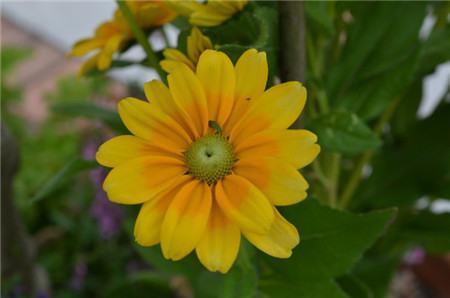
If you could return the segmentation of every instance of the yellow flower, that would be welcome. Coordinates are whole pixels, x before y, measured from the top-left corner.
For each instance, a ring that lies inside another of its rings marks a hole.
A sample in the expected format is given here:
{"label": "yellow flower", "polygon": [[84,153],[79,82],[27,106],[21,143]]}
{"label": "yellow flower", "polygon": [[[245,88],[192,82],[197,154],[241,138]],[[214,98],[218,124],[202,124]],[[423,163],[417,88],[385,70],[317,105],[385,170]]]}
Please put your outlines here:
{"label": "yellow flower", "polygon": [[132,134],[115,137],[101,146],[96,156],[99,163],[112,169],[104,182],[103,187],[111,201],[123,204],[143,204],[135,224],[134,233],[137,242],[145,247],[160,243],[164,258],[178,260],[195,250],[200,262],[211,271],[227,272],[235,260],[239,249],[241,234],[262,251],[274,257],[288,258],[299,241],[297,229],[280,215],[275,207],[294,204],[306,198],[308,184],[297,170],[311,163],[320,151],[316,136],[308,131],[287,129],[301,113],[306,101],[306,90],[299,82],[289,82],[277,85],[265,91],[268,69],[265,53],[250,49],[241,56],[235,66],[224,53],[209,49],[201,54],[195,74],[189,67],[182,64],[168,75],[168,87],[156,80],[145,83],[144,89],[148,102],[133,98],[124,99],[118,105],[118,111],[124,123]]}
{"label": "yellow flower", "polygon": [[187,39],[187,56],[179,50],[170,48],[164,50],[163,54],[165,59],[160,62],[161,67],[168,73],[172,72],[180,63],[186,65],[190,68],[195,71],[198,60],[200,56],[205,50],[212,49],[212,44],[209,38],[203,35],[199,29],[195,27],[193,27],[190,35]]}
{"label": "yellow flower", "polygon": [[236,13],[242,10],[248,2],[248,0],[210,0],[205,3],[200,3],[194,0],[187,0],[183,1],[175,0],[169,0],[170,6],[180,14],[188,17],[191,24],[194,25],[206,27],[217,26],[229,19]]}
{"label": "yellow flower", "polygon": [[[134,37],[129,27],[120,10],[116,10],[114,14],[113,19],[103,23],[97,28],[93,37],[80,40],[73,47],[69,55],[74,56],[83,56],[92,51],[97,50],[97,52],[84,63],[79,72],[82,75],[91,70],[96,68],[100,70],[107,70],[111,65],[113,55],[123,49]],[[139,26],[144,29],[160,26],[172,20],[177,15],[162,1],[154,1],[127,1],[127,4],[134,15]]]}

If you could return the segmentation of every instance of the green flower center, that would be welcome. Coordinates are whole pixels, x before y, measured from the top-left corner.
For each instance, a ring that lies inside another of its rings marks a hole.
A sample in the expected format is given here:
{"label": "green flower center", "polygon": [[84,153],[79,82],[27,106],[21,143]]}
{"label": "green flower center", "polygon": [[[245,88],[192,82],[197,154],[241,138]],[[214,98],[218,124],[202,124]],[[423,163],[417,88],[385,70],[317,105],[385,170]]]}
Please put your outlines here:
{"label": "green flower center", "polygon": [[186,162],[188,169],[188,173],[199,180],[204,181],[211,185],[215,183],[219,180],[230,174],[234,163],[236,159],[233,150],[232,145],[228,142],[226,138],[218,134],[205,136],[195,141],[185,153]]}

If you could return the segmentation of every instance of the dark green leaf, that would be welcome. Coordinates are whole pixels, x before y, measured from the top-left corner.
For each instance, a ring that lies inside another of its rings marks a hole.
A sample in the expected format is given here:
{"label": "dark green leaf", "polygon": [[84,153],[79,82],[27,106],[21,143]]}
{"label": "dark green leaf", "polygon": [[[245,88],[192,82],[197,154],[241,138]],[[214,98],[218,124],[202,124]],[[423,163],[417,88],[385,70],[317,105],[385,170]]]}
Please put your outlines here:
{"label": "dark green leaf", "polygon": [[318,136],[319,144],[328,150],[338,152],[350,154],[357,154],[369,149],[377,148],[380,144],[380,140],[378,138],[365,123],[360,120],[355,114],[343,111],[339,111],[323,115],[313,120],[308,124],[308,128],[315,132]]}
{"label": "dark green leaf", "polygon": [[[173,274],[184,275],[190,278],[197,276],[201,271],[205,270],[201,266],[196,258],[196,256],[192,254],[185,258],[179,261],[175,262],[165,259],[162,255],[161,250],[159,246],[148,247],[144,247],[134,244],[135,248],[141,257],[153,267],[162,272],[169,274]],[[132,230],[132,227],[130,226],[129,230]]]}
{"label": "dark green leaf", "polygon": [[450,239],[449,235],[450,227],[450,213],[437,214],[427,211],[419,211],[421,212],[409,213],[402,217],[402,220],[396,228],[395,226],[396,232],[392,234],[392,239],[396,244],[395,246],[397,250],[402,251],[416,247],[421,247],[431,254],[446,254],[450,249]]}
{"label": "dark green leaf", "polygon": [[340,286],[343,290],[343,291],[347,293],[349,297],[356,298],[373,298],[373,296],[372,292],[369,287],[358,278],[355,276],[351,274],[347,274],[338,278],[337,281]]}
{"label": "dark green leaf", "polygon": [[277,48],[278,44],[278,15],[275,9],[267,6],[263,6],[255,5],[253,9],[246,10],[234,18],[223,25],[212,29],[205,30],[206,34],[210,36],[217,50],[223,51],[228,54],[233,62],[236,62],[239,56],[248,49],[255,48],[261,51],[265,51],[267,55],[271,76],[276,73],[278,56]]}
{"label": "dark green leaf", "polygon": [[[404,61],[410,51],[418,41],[419,31],[426,13],[426,3],[422,2],[411,3],[374,2],[370,3],[356,3],[352,9],[358,11],[354,15],[355,20],[349,25],[348,35],[341,61],[330,71],[328,88],[331,98],[338,98],[351,86],[359,85],[363,80],[389,70],[395,69],[397,64]],[[405,10],[409,11],[406,15]]]}
{"label": "dark green leaf", "polygon": [[334,278],[347,272],[351,267],[384,231],[395,215],[395,209],[389,209],[362,214],[355,214],[326,207],[321,205],[314,199],[309,199],[304,202],[285,209],[285,217],[298,228],[300,232],[301,242],[293,252],[292,256],[288,259],[277,259],[263,255],[263,258],[274,271],[290,280],[297,281],[305,281]]}
{"label": "dark green leaf", "polygon": [[433,72],[436,66],[440,64],[444,63],[450,60],[450,25],[447,24],[444,28],[436,28],[424,43],[421,49],[420,56],[420,73],[424,75]]}
{"label": "dark green leaf", "polygon": [[354,275],[366,285],[370,288],[374,298],[383,298],[387,297],[387,293],[391,280],[394,275],[399,262],[398,258],[386,256],[386,252],[382,252],[383,256],[373,257],[366,257],[360,260],[353,269],[352,274]]}
{"label": "dark green leaf", "polygon": [[307,19],[307,24],[308,28],[312,26],[316,27],[324,32],[329,36],[333,34],[335,30],[333,20],[333,10],[334,2],[306,1],[305,4],[305,11]]}
{"label": "dark green leaf", "polygon": [[372,208],[381,208],[389,206],[413,205],[420,197],[441,194],[441,189],[450,182],[450,155],[444,153],[449,151],[450,145],[450,138],[443,135],[445,128],[449,127],[450,111],[450,104],[444,102],[431,116],[418,122],[394,142],[385,146],[381,152],[376,155],[372,164],[373,171],[371,176],[363,182],[357,195],[359,199],[356,203]]}
{"label": "dark green leaf", "polygon": [[333,280],[323,280],[309,281],[305,283],[298,281],[288,283],[288,282],[280,280],[268,280],[261,282],[261,291],[269,297],[272,298],[322,298],[350,298]]}
{"label": "dark green leaf", "polygon": [[123,297],[138,298],[142,297],[142,293],[151,293],[151,297],[166,298],[170,298],[175,296],[175,293],[172,291],[169,278],[163,275],[149,272],[140,272],[126,277],[122,279],[120,283],[112,285],[105,295],[107,297],[115,297],[119,298]]}
{"label": "dark green leaf", "polygon": [[[373,2],[369,4],[361,4],[355,16],[355,20],[349,27],[348,40],[345,46],[342,58],[338,64],[332,68],[328,82],[328,88],[329,98],[333,99],[333,106],[340,108],[344,108],[356,113],[364,120],[376,118],[393,101],[404,94],[407,89],[415,80],[419,66],[420,50],[419,32],[426,13],[426,2],[407,3]],[[407,10],[407,15],[403,12]]]}

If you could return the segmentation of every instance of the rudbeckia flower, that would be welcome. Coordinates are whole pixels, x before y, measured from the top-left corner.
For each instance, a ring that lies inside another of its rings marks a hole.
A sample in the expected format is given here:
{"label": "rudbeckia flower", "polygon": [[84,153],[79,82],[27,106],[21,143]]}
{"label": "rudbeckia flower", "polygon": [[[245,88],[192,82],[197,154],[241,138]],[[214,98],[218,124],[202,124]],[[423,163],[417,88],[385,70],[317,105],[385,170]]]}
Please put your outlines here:
{"label": "rudbeckia flower", "polygon": [[211,41],[208,37],[204,36],[198,28],[193,27],[191,33],[187,39],[187,55],[176,49],[169,48],[164,50],[163,54],[165,59],[160,62],[161,67],[168,73],[172,72],[180,63],[186,65],[190,68],[195,71],[195,69],[201,53],[208,49],[213,49]]}
{"label": "rudbeckia flower", "polygon": [[[79,72],[81,76],[92,69],[107,70],[111,65],[114,54],[124,49],[127,45],[134,37],[129,26],[123,16],[119,9],[114,12],[113,19],[103,23],[97,28],[93,37],[80,40],[73,47],[69,55],[78,57],[83,56],[92,51],[98,51],[85,62]],[[141,28],[146,29],[163,25],[175,18],[176,14],[169,8],[165,2],[152,0],[154,1],[127,1],[127,5],[135,16],[138,24]]]}
{"label": "rudbeckia flower", "polygon": [[265,253],[278,258],[288,258],[299,241],[298,230],[277,211],[277,207],[294,204],[306,198],[308,184],[298,170],[312,162],[320,151],[316,136],[308,131],[287,129],[301,113],[306,101],[306,89],[298,82],[289,82],[277,85],[265,91],[268,69],[265,53],[250,49],[241,56],[235,66],[224,53],[212,50],[202,52],[195,72],[182,64],[168,75],[168,87],[158,80],[147,82],[144,89],[148,102],[129,97],[118,103],[119,114],[132,135],[117,136],[99,147],[96,158],[100,164],[113,168],[102,185],[112,202],[124,204],[143,204],[136,221],[134,231],[136,241],[145,247],[160,244],[164,258],[178,261],[195,250],[200,262],[211,271],[227,272],[235,260],[239,250],[241,235]]}
{"label": "rudbeckia flower", "polygon": [[181,15],[183,15],[189,18],[189,22],[193,25],[205,27],[210,27],[219,25],[232,17],[236,13],[242,10],[248,2],[248,0],[210,0],[205,3],[200,3],[194,0],[187,0],[183,1],[175,0],[169,0],[171,7]]}

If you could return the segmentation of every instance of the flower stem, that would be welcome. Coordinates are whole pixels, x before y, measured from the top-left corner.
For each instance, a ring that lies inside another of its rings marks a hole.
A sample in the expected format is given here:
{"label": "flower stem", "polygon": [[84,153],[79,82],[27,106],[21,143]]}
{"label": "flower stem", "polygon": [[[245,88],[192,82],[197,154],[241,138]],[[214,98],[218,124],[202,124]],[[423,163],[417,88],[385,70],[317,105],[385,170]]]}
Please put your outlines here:
{"label": "flower stem", "polygon": [[[280,67],[280,77],[283,82],[292,81],[298,81],[304,83],[305,79],[306,60],[305,57],[305,22],[304,3],[301,1],[279,1],[279,21],[280,25],[279,29],[280,35],[281,49],[279,57]],[[300,116],[291,127],[297,129],[302,127],[301,122]]]}
{"label": "flower stem", "polygon": [[125,1],[117,0],[117,4],[119,8],[122,13],[124,18],[127,22],[133,34],[138,42],[142,47],[146,54],[149,65],[155,69],[159,75],[161,79],[166,75],[159,64],[159,60],[157,56],[151,47],[145,34],[139,26],[134,15],[129,8]]}
{"label": "flower stem", "polygon": [[332,153],[330,163],[329,174],[329,178],[330,182],[328,190],[329,194],[329,202],[330,206],[335,207],[336,205],[337,200],[338,190],[340,171],[340,167],[341,155],[337,153]]}
{"label": "flower stem", "polygon": [[[374,152],[373,150],[368,150],[360,157],[355,166],[350,176],[340,199],[339,206],[341,208],[346,208],[349,204],[361,180],[362,172],[365,165],[368,164],[373,156]],[[374,128],[374,133],[378,136],[380,136],[385,126],[389,121],[394,113],[402,97],[403,96],[398,96],[391,104],[383,113],[380,117]]]}

